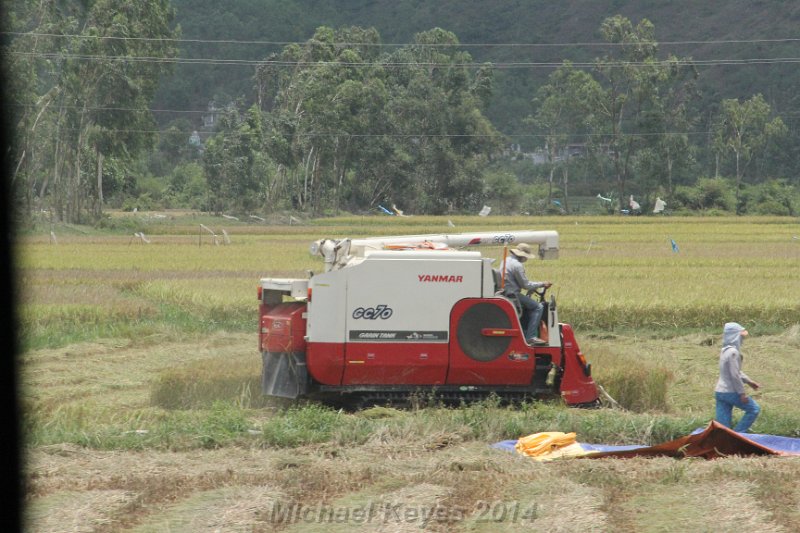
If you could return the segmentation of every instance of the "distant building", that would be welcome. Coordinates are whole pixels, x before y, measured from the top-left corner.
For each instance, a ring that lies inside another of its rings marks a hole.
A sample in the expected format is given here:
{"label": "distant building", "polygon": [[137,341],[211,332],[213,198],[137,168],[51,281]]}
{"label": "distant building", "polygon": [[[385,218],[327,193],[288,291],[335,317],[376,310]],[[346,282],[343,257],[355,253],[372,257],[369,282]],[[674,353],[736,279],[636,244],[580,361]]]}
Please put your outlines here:
{"label": "distant building", "polygon": [[[533,164],[537,165],[555,162],[559,162],[574,158],[585,157],[589,154],[590,146],[585,143],[571,143],[559,149],[554,157],[551,157],[550,151],[547,145],[543,148],[538,148],[531,152],[523,152],[519,144],[512,144],[505,152],[506,155],[515,159],[527,159],[531,160]],[[608,145],[599,145],[605,148],[606,152],[611,155]]]}
{"label": "distant building", "polygon": [[194,130],[191,135],[189,139],[189,144],[199,152],[203,153],[204,146],[200,136],[197,130]]}
{"label": "distant building", "polygon": [[532,152],[523,152],[520,144],[513,143],[503,152],[506,157],[517,160],[529,159],[535,164],[543,164],[547,162],[547,154],[543,149],[539,148]]}
{"label": "distant building", "polygon": [[548,162],[548,155],[545,150],[540,148],[535,150],[535,151],[524,154],[525,158],[530,160],[536,165],[544,164]]}
{"label": "distant building", "polygon": [[207,112],[202,115],[203,128],[207,130],[213,130],[217,120],[219,113],[221,109],[216,107],[215,102],[211,101],[208,105]]}
{"label": "distant building", "polygon": [[588,146],[584,143],[577,144],[568,144],[564,150],[565,154],[568,158],[579,157],[585,157],[588,153]]}

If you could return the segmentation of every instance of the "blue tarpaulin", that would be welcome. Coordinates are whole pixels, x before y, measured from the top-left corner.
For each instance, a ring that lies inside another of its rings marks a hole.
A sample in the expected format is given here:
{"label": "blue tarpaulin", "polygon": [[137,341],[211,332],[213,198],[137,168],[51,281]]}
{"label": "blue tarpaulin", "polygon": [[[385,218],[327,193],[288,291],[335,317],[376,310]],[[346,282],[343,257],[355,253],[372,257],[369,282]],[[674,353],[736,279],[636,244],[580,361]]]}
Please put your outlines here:
{"label": "blue tarpaulin", "polygon": [[[643,445],[610,445],[598,444],[578,443],[584,451],[591,452],[627,451],[634,450],[647,447]],[[492,447],[508,451],[515,451],[517,440],[504,440],[493,445]]]}

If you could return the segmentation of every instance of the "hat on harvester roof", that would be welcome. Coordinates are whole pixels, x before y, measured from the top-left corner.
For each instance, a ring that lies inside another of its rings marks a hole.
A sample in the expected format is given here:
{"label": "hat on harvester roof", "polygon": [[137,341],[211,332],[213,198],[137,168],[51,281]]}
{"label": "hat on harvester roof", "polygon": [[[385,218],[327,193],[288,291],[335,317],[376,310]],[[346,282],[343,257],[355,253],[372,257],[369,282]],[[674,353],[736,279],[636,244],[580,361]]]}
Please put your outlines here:
{"label": "hat on harvester roof", "polygon": [[521,243],[515,248],[510,250],[510,252],[519,257],[530,258],[534,256],[533,252],[530,246],[526,243]]}

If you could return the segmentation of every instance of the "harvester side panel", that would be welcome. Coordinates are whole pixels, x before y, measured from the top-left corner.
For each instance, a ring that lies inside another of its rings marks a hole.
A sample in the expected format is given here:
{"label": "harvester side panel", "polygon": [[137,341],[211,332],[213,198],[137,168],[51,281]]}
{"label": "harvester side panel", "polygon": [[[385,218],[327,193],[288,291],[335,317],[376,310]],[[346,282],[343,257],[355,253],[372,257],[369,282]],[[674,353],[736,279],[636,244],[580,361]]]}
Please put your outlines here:
{"label": "harvester side panel", "polygon": [[478,252],[415,252],[402,251],[398,252],[379,252],[371,254],[360,264],[344,270],[348,274],[346,295],[347,343],[447,343],[449,334],[449,313],[454,304],[462,298],[481,296],[483,281],[483,263]]}
{"label": "harvester side panel", "polygon": [[[449,313],[454,304],[465,296],[481,296],[487,278],[484,269],[484,261],[477,252],[404,252],[372,252],[359,264],[314,277],[311,284],[312,295],[309,307],[308,368],[315,381],[328,385],[439,385],[445,382],[448,363]],[[345,335],[342,340],[330,326],[329,321]],[[345,317],[343,326],[337,317]]]}
{"label": "harvester side panel", "polygon": [[450,345],[450,364],[446,383],[454,385],[492,385],[525,386],[530,385],[535,366],[535,356],[532,348],[525,343],[515,309],[509,300],[501,297],[494,298],[470,298],[459,301],[453,308],[450,317],[450,327],[452,334]]}
{"label": "harvester side panel", "polygon": [[346,363],[343,384],[348,385],[376,384],[391,385],[440,385],[445,383],[448,361],[448,345],[440,343],[348,343],[346,350]]}
{"label": "harvester side panel", "polygon": [[338,271],[333,271],[313,276],[309,282],[311,297],[308,306],[308,317],[307,333],[309,341],[317,343],[336,343],[343,344],[345,340],[347,291],[347,280],[349,269]]}
{"label": "harvester side panel", "polygon": [[332,386],[341,385],[344,372],[344,359],[345,343],[315,343],[309,342],[307,345],[307,365],[309,374],[319,383]]}
{"label": "harvester side panel", "polygon": [[341,385],[344,371],[344,356],[345,346],[347,270],[329,272],[313,276],[309,282],[310,296],[307,313],[308,318],[306,359],[309,374],[318,383],[334,386]]}

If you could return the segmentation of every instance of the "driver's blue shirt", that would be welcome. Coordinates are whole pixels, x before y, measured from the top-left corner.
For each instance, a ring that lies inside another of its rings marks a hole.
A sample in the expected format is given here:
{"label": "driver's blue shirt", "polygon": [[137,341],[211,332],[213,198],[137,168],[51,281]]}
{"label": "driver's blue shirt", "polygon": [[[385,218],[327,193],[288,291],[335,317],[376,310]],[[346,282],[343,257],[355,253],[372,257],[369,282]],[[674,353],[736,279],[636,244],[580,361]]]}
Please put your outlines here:
{"label": "driver's blue shirt", "polygon": [[523,290],[528,290],[537,289],[545,286],[545,282],[537,282],[528,280],[525,271],[524,266],[513,253],[510,253],[506,259],[505,270],[505,279],[504,292],[508,294],[518,294]]}

